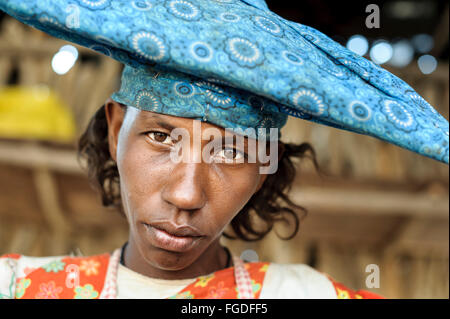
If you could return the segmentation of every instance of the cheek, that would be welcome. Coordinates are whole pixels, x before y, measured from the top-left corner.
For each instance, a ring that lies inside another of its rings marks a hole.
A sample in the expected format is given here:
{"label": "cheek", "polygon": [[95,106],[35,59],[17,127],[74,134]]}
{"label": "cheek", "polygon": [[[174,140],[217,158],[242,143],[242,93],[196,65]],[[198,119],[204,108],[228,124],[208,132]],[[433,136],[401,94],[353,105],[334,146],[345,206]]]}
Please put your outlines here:
{"label": "cheek", "polygon": [[214,180],[211,186],[214,191],[214,198],[210,198],[210,203],[213,207],[211,211],[222,212],[223,219],[226,219],[226,224],[232,220],[247,203],[253,195],[259,182],[258,167],[251,166],[240,170],[234,170],[225,174]]}
{"label": "cheek", "polygon": [[122,198],[127,214],[133,214],[126,217],[134,219],[138,216],[140,207],[151,207],[152,201],[160,188],[158,181],[162,181],[164,176],[167,176],[168,168],[163,162],[162,157],[149,152],[145,152],[145,148],[137,142],[135,147],[130,147],[123,152],[123,156],[118,164],[118,168],[120,176],[120,182]]}

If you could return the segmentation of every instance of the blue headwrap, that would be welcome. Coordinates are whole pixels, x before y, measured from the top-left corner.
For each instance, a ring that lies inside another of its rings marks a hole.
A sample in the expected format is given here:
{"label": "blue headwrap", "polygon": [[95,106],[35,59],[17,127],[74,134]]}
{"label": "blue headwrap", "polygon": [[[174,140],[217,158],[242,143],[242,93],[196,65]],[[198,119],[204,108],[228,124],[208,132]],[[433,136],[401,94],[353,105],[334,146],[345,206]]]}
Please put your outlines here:
{"label": "blue headwrap", "polygon": [[[200,118],[225,127],[240,127],[283,126],[287,115],[346,130],[375,137],[443,162],[449,163],[449,122],[443,117],[406,83],[379,66],[352,52],[313,28],[286,20],[270,11],[263,0],[143,0],[139,1],[119,0],[31,0],[24,1],[0,0],[0,9],[22,21],[50,34],[101,52],[127,65],[124,71],[122,89],[112,97],[119,101],[140,108],[173,115]],[[253,103],[258,97],[264,106],[260,110],[261,102]],[[155,71],[160,71],[160,75],[154,79]]]}
{"label": "blue headwrap", "polygon": [[169,72],[156,71],[150,67],[145,69],[126,66],[122,74],[121,89],[112,95],[112,99],[120,103],[136,107],[143,110],[159,113],[201,120],[211,123],[252,138],[277,139],[282,135],[278,129],[275,136],[266,131],[259,128],[280,128],[286,123],[288,115],[280,113],[280,107],[275,103],[265,98],[259,97],[249,92],[225,86],[221,86],[222,82],[212,79],[202,79],[182,73],[173,71]]}

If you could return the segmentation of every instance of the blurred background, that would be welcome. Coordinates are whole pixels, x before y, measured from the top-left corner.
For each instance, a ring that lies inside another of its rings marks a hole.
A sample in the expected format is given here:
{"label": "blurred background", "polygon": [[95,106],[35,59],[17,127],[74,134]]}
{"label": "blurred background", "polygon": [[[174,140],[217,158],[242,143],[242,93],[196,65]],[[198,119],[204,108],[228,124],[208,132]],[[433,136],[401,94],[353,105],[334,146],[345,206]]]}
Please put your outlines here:
{"label": "blurred background", "polygon": [[[291,118],[282,133],[284,142],[297,143],[310,142],[316,150],[319,164],[327,175],[319,177],[310,161],[297,162],[298,173],[290,194],[293,201],[309,210],[302,222],[298,235],[290,241],[281,241],[274,232],[262,241],[249,243],[223,239],[224,243],[235,253],[247,259],[287,263],[306,263],[354,289],[366,289],[390,298],[449,298],[449,166],[367,136],[363,136]],[[0,12],[0,255],[13,252],[33,256],[61,255],[70,253],[87,255],[103,253],[119,247],[128,239],[127,221],[116,212],[102,207],[99,194],[89,185],[86,174],[76,160],[76,143],[93,114],[119,85],[121,68],[120,64],[93,51],[53,38],[20,23]],[[314,27],[353,51],[379,64],[407,82],[447,119],[449,115],[449,9],[447,1],[428,0],[354,1],[305,0],[294,2],[268,0],[269,8],[284,18]],[[380,288],[366,288],[366,265],[377,264],[380,270]],[[380,7],[380,28],[366,28],[367,7],[372,2]],[[276,232],[282,234],[286,229],[276,228]]]}

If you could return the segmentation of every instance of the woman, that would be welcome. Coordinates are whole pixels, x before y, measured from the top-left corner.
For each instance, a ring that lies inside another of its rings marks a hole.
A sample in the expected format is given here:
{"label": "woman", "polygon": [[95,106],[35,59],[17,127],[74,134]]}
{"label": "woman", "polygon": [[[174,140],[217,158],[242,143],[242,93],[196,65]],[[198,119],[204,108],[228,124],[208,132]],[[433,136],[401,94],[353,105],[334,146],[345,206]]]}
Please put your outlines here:
{"label": "woman", "polygon": [[[237,160],[248,155],[248,146],[241,149],[233,148],[233,141],[211,156],[211,163],[187,161],[178,164],[170,159],[170,152],[176,143],[171,139],[170,127],[186,129],[193,136],[193,119],[171,116],[142,110],[108,99],[95,115],[80,140],[80,155],[85,156],[89,165],[90,176],[101,190],[104,205],[116,206],[126,215],[130,230],[128,242],[112,256],[34,258],[15,255],[4,255],[2,263],[17,261],[14,273],[19,274],[15,294],[19,298],[95,298],[99,296],[125,298],[329,298],[337,297],[374,298],[380,297],[367,291],[354,292],[305,265],[281,265],[264,262],[243,263],[238,257],[232,256],[227,248],[220,245],[219,240],[230,222],[236,236],[244,241],[262,239],[277,221],[289,220],[282,215],[288,212],[295,220],[295,230],[287,239],[292,238],[298,230],[299,219],[290,206],[301,208],[290,201],[283,191],[294,181],[295,170],[290,157],[304,156],[307,151],[315,152],[307,143],[298,146],[280,143],[280,160],[277,172],[271,175],[260,175],[259,168],[263,164]],[[266,224],[266,228],[258,231],[250,218],[252,209]],[[202,154],[208,141],[204,140],[198,149],[190,149],[191,159]],[[215,127],[225,137],[225,129],[213,124],[202,123],[202,131]],[[242,271],[248,283],[236,282],[237,274],[236,266]],[[114,271],[115,266],[119,274],[101,279]],[[280,199],[287,203],[286,208],[275,201]],[[249,146],[247,136],[244,145]],[[29,274],[24,265],[32,270]],[[120,255],[120,266],[116,260]],[[225,159],[233,159],[227,164]]]}
{"label": "woman", "polygon": [[[0,259],[0,292],[3,296],[21,298],[369,298],[380,297],[367,291],[351,291],[328,276],[305,265],[281,265],[265,262],[245,263],[219,244],[219,240],[227,225],[231,225],[235,236],[244,240],[260,240],[271,230],[275,222],[288,220],[286,214],[294,218],[295,230],[288,239],[295,235],[299,222],[294,209],[303,209],[291,202],[286,193],[295,177],[291,157],[304,157],[308,150],[315,154],[307,143],[298,146],[279,143],[279,129],[285,125],[288,115],[339,128],[374,136],[444,162],[448,163],[448,122],[403,81],[363,58],[355,55],[316,30],[283,19],[269,11],[264,1],[106,1],[77,1],[80,22],[77,28],[67,24],[63,10],[70,2],[59,0],[50,5],[33,0],[19,6],[12,1],[2,1],[0,8],[16,18],[51,34],[98,50],[124,63],[121,86],[95,115],[80,141],[80,155],[87,157],[90,178],[96,182],[102,194],[103,204],[120,208],[128,219],[130,231],[128,243],[111,254],[85,257],[56,257],[34,258],[17,255],[7,255]],[[264,222],[262,230],[254,221],[255,214]]]}

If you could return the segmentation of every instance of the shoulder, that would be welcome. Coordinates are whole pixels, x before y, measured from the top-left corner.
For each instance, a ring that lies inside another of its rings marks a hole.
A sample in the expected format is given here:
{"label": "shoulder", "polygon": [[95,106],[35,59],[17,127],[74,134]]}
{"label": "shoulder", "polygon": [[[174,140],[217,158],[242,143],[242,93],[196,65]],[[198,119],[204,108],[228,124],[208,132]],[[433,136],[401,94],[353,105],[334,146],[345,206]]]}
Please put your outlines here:
{"label": "shoulder", "polygon": [[[109,253],[92,256],[68,256],[33,257],[17,254],[9,254],[0,256],[0,298],[73,298],[84,293],[83,296],[98,297],[99,291],[103,286],[104,280],[110,257]],[[86,289],[91,291],[91,294],[86,294]]]}
{"label": "shoulder", "polygon": [[306,264],[286,264],[270,263],[267,270],[261,294],[261,298],[305,299],[336,299],[336,294],[333,285],[326,275],[319,272]]}
{"label": "shoulder", "polygon": [[354,290],[347,287],[341,283],[335,280],[330,276],[326,274],[328,278],[332,283],[336,291],[337,298],[340,299],[384,299],[386,298],[378,294],[365,290],[359,289],[361,290]]}
{"label": "shoulder", "polygon": [[373,299],[382,297],[368,291],[361,290],[353,291],[342,284],[336,281],[330,276],[315,269],[305,264],[284,264],[270,263],[267,268],[267,272],[260,298],[275,298],[298,299]]}

